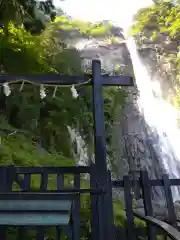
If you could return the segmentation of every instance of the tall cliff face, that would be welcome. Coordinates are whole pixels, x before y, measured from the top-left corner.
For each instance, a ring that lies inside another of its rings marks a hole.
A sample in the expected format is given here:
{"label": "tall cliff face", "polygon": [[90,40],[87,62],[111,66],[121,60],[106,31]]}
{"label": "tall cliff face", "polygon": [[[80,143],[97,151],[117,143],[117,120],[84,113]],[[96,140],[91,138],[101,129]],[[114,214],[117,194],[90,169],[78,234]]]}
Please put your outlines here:
{"label": "tall cliff face", "polygon": [[[135,87],[127,89],[127,96],[126,103],[124,106],[123,117],[117,119],[113,134],[114,138],[113,142],[115,147],[117,156],[116,163],[118,167],[117,174],[120,179],[126,172],[130,171],[133,178],[138,177],[138,171],[142,169],[148,170],[150,178],[159,178],[165,171],[162,159],[163,156],[169,163],[175,163],[177,159],[170,147],[168,151],[168,155],[164,155],[162,144],[169,144],[165,132],[163,136],[159,136],[155,129],[149,126],[146,122],[141,111],[139,100],[139,93],[135,82]],[[176,96],[176,90],[173,82],[176,76],[169,64],[167,55],[162,54],[160,59],[157,59],[157,49],[151,46],[139,45],[139,54],[143,63],[147,68],[147,75],[151,77],[151,82],[153,86],[153,93],[156,99],[164,99],[172,104],[173,100],[173,97]],[[153,189],[154,198],[162,199],[163,195],[159,188]],[[145,79],[141,79],[141,81],[146,81],[146,76],[142,74]],[[159,51],[163,49],[159,47]],[[135,193],[136,189],[134,189]]]}
{"label": "tall cliff face", "polygon": [[[84,40],[85,46],[80,45],[84,42],[82,40],[76,44],[76,47],[79,47],[83,61],[85,70],[90,72],[91,68],[91,63],[92,59],[97,59],[101,61],[103,73],[107,73],[111,75],[118,74],[122,74],[128,76],[133,76],[133,69],[131,60],[125,43],[123,38],[118,38],[119,42],[113,43],[103,39],[104,38],[94,38],[89,40]],[[129,110],[123,109],[122,104],[118,105],[114,110],[114,114],[116,119],[111,135],[112,139],[112,145],[111,147],[114,153],[108,160],[109,168],[111,168],[113,173],[113,177],[116,178],[125,174],[128,170],[128,163],[126,155],[121,160],[121,152],[125,152],[126,145],[122,146],[122,142],[124,138],[124,134],[123,129],[126,119],[121,122],[121,118],[125,113],[127,111],[131,112],[130,105],[133,105],[131,100],[127,97],[126,101],[125,106],[129,106]],[[135,91],[136,87],[132,87],[131,90],[124,89],[128,96],[130,95],[131,91]],[[118,66],[120,66],[120,72],[113,71]]]}
{"label": "tall cliff face", "polygon": [[[113,27],[109,36],[97,36],[92,37],[84,36],[75,29],[71,31],[67,31],[61,32],[61,37],[63,33],[63,38],[69,48],[73,47],[77,49],[80,56],[82,60],[82,64],[85,71],[90,72],[93,59],[97,59],[101,61],[102,74],[117,75],[123,74],[128,76],[132,76],[133,74],[132,64],[130,58],[124,39],[123,35],[121,33],[121,29]],[[76,133],[73,142],[76,141],[74,151],[78,159],[85,159],[80,163],[85,165],[92,160],[93,144],[93,135],[90,142],[86,143],[86,147],[82,142],[82,138],[81,141]],[[117,98],[109,97],[114,101],[113,105],[117,105],[119,101],[119,106],[118,113],[122,116],[122,109],[121,98],[125,98],[120,96]],[[108,161],[109,167],[114,169],[113,172],[115,172],[116,166],[114,166],[114,156],[108,154]],[[87,154],[83,151],[80,151],[80,148],[84,148],[87,147],[86,152],[88,152],[88,157],[84,156]],[[107,146],[108,150],[112,148],[111,143],[108,142]],[[105,133],[111,137],[111,131],[108,131]],[[107,106],[109,103],[105,101],[105,112]],[[117,110],[115,108],[112,114],[114,116]],[[120,95],[125,91],[119,90]],[[108,88],[104,88],[104,94],[106,89]],[[115,146],[116,150],[119,146]]]}
{"label": "tall cliff face", "polygon": [[148,68],[150,74],[153,82],[158,79],[159,84],[160,82],[161,93],[159,92],[162,97],[171,104],[175,106],[175,99],[178,93],[177,90],[178,83],[177,78],[178,73],[177,64],[177,58],[179,42],[170,38],[167,34],[165,34],[158,32],[155,34],[157,35],[155,39],[152,39],[152,36],[154,29],[148,29],[148,28],[144,30],[143,36],[136,36],[136,41],[139,51],[141,57]]}
{"label": "tall cliff face", "polygon": [[[124,105],[119,105],[114,110],[116,118],[115,123],[112,130],[112,147],[115,153],[113,161],[111,161],[110,166],[114,173],[114,178],[122,178],[122,176],[130,171],[132,172],[140,169],[149,168],[149,171],[151,171],[151,156],[147,141],[146,130],[147,132],[147,127],[140,111],[138,99],[139,93],[135,81],[133,87],[123,88],[127,96]],[[91,59],[97,59],[101,60],[103,70],[108,73],[112,74],[112,70],[117,65],[121,66],[122,74],[135,77],[134,76],[133,68],[129,52],[125,43],[122,39],[120,43],[113,44],[109,44],[101,38],[94,38],[90,40],[79,40],[75,45],[81,50],[81,56],[84,60],[84,67],[90,70],[91,66]],[[157,169],[157,174],[159,171]],[[151,177],[155,177],[154,175]]]}
{"label": "tall cliff face", "polygon": [[[123,108],[123,116],[118,117],[118,108],[117,111],[117,118],[116,122],[114,126],[113,137],[113,144],[116,151],[116,156],[117,174],[120,179],[121,177],[129,171],[131,172],[145,169],[149,171],[151,178],[158,178],[161,170],[163,171],[159,165],[158,166],[158,157],[155,152],[153,147],[155,142],[156,136],[153,135],[152,131],[145,121],[139,105],[139,92],[135,83],[135,86],[127,89],[127,96],[126,101]],[[157,164],[153,166],[155,160]],[[154,161],[152,163],[152,158]]]}
{"label": "tall cliff face", "polygon": [[[159,163],[159,157],[160,149],[158,149],[158,138],[146,124],[139,106],[139,93],[136,84],[132,87],[124,88],[127,96],[124,106],[121,104],[114,109],[116,120],[111,133],[112,137],[112,147],[114,151],[114,156],[110,158],[109,165],[112,170],[113,170],[115,178],[122,178],[123,175],[131,171],[133,179],[135,178],[134,171],[142,169],[148,169],[151,178],[159,177],[160,173],[163,172],[163,168]],[[80,55],[83,60],[83,66],[88,72],[91,68],[91,59],[97,59],[101,60],[103,71],[104,73],[113,74],[120,74],[134,76],[133,68],[129,52],[128,52],[126,44],[122,36],[115,36],[114,38],[96,37],[92,37],[88,38],[82,35],[71,39],[70,41],[68,36],[67,39],[67,44],[71,47],[76,47],[79,51]],[[156,58],[158,57],[155,49],[149,47],[139,50],[145,64],[149,66],[149,72],[152,72],[158,78],[160,73],[158,70]],[[114,70],[118,66],[120,66],[120,72]],[[156,194],[161,195],[160,192],[155,190]],[[167,80],[167,89],[169,89],[168,82]],[[90,150],[93,151],[92,145]]]}

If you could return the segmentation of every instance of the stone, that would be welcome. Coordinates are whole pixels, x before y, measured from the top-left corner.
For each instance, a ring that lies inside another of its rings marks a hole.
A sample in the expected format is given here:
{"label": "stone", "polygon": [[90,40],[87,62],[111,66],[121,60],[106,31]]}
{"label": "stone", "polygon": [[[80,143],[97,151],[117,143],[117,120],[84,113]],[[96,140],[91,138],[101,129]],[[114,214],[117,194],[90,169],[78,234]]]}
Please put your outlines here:
{"label": "stone", "polygon": [[[156,218],[163,220],[167,220],[168,218],[168,214],[166,206],[166,203],[164,201],[160,201],[158,202],[152,201],[152,202],[154,217],[158,217]],[[135,209],[134,207],[135,211],[136,211],[144,215],[145,215],[144,208],[143,199],[138,199],[140,200],[136,200],[135,205]]]}
{"label": "stone", "polygon": [[180,221],[180,201],[176,201],[174,204],[175,213],[178,220]]}
{"label": "stone", "polygon": [[163,220],[164,219],[168,219],[168,214],[166,206],[166,203],[164,201],[161,201],[157,202],[153,202],[153,206],[154,216],[158,218]]}
{"label": "stone", "polygon": [[[158,202],[152,201],[154,217],[158,218],[159,219],[164,221],[168,221],[168,212],[167,208],[166,203],[165,201],[160,201]],[[145,215],[144,208],[143,199],[140,199],[135,201],[135,205],[134,210],[144,215]],[[180,221],[180,201],[176,201],[174,204],[174,208],[177,219],[177,221]]]}

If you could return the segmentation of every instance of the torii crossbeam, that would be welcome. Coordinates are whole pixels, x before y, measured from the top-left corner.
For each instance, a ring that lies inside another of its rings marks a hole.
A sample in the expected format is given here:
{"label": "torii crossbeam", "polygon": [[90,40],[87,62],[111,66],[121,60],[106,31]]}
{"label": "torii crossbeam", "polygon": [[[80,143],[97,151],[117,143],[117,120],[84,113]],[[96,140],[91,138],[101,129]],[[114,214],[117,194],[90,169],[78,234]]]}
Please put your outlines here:
{"label": "torii crossbeam", "polygon": [[[36,84],[59,85],[66,85],[81,84],[88,82],[87,85],[91,85],[91,82],[89,82],[88,83],[89,78],[93,78],[93,74],[86,74],[86,72],[84,76],[75,76],[67,75],[55,74],[46,74],[0,74],[0,84],[11,82],[18,80],[27,80],[31,82]],[[133,85],[133,81],[132,77],[124,76],[116,76],[100,75],[101,84],[104,85],[110,86],[114,85],[127,86],[131,86]],[[99,61],[95,60],[93,60],[91,65],[98,64],[98,65],[101,70],[101,65]]]}

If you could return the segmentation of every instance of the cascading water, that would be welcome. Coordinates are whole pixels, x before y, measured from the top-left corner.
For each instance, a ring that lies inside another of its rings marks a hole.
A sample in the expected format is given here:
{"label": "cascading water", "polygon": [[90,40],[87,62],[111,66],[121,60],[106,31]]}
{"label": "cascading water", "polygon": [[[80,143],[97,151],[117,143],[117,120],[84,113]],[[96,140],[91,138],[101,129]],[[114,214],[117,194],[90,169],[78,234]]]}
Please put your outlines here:
{"label": "cascading water", "polygon": [[[146,137],[150,139],[150,143],[152,148],[155,152],[159,162],[159,164],[162,169],[159,169],[160,173],[163,170],[163,172],[168,174],[170,178],[180,178],[180,150],[178,142],[180,138],[180,130],[177,125],[177,120],[178,112],[169,104],[163,99],[158,79],[151,80],[151,77],[146,67],[143,63],[137,51],[135,42],[133,38],[127,38],[126,44],[130,53],[134,69],[136,80],[137,87],[139,91],[139,107],[141,111],[145,121],[149,127],[146,132]],[[175,201],[180,199],[180,193],[177,187],[173,187],[173,197]],[[151,166],[148,170],[153,178],[153,174],[154,170],[157,166],[155,160],[154,162],[152,158]]]}
{"label": "cascading water", "polygon": [[[180,174],[180,149],[178,145],[178,140],[180,136],[180,131],[178,128],[176,120],[178,112],[169,104],[163,99],[161,90],[158,79],[154,79],[152,80],[147,68],[143,63],[136,49],[135,39],[127,37],[126,44],[130,53],[136,79],[136,84],[139,91],[139,109],[142,114],[146,125],[145,130],[146,140],[151,152],[154,151],[156,158],[155,160],[152,156],[152,161],[147,164],[147,169],[150,174],[151,178],[158,178],[160,173],[167,173],[172,178],[179,178]],[[83,41],[81,40],[75,44],[77,49],[81,50],[82,55],[88,62],[96,57],[98,51],[98,58],[100,58],[103,65],[105,64],[105,69],[109,69],[110,73],[112,71],[113,61],[113,51],[111,48],[111,55],[109,54],[107,59],[105,50],[100,48],[95,49],[94,44],[97,43],[97,39]],[[72,141],[76,143],[76,152],[75,157],[80,165],[84,165],[88,164],[89,160],[87,152],[87,146],[77,131],[69,128]],[[174,200],[180,200],[180,194],[177,187],[173,187],[173,192]],[[160,191],[155,191],[155,195],[161,196]],[[84,46],[85,42],[88,48]],[[93,49],[95,51],[89,51]]]}
{"label": "cascading water", "polygon": [[73,147],[73,154],[77,164],[80,165],[89,165],[89,164],[92,159],[89,159],[87,146],[85,142],[82,137],[78,131],[74,129],[69,126],[67,126],[70,136]]}
{"label": "cascading water", "polygon": [[[151,178],[157,177],[161,173],[167,173],[172,178],[180,178],[180,150],[179,146],[180,132],[176,121],[178,113],[170,104],[163,99],[159,81],[161,79],[152,79],[147,67],[143,62],[136,49],[135,41],[131,38],[127,37],[126,40],[127,47],[130,53],[136,79],[136,84],[139,91],[139,109],[144,119],[144,124],[145,140],[150,152],[153,152],[153,156],[151,160],[146,160],[147,170],[149,171]],[[87,2],[79,0],[79,7],[76,1],[76,7],[69,6],[67,1],[65,1],[65,12],[66,12],[73,17],[77,17],[86,21],[101,21],[104,19],[110,19],[116,25],[124,28],[125,32],[132,23],[132,17],[139,9],[152,4],[152,0],[132,0],[120,2],[116,0],[112,0],[111,2],[97,1],[90,1],[87,12]],[[97,49],[98,55],[92,51],[92,48],[97,48],[93,46],[88,53],[88,51],[83,51],[83,55],[85,53],[91,54],[90,59],[99,58],[104,64],[105,61],[106,68],[110,69],[113,61],[112,54],[103,52],[106,50]],[[180,193],[176,187],[172,187],[174,200],[180,200]],[[77,48],[81,49],[81,48],[85,49],[86,40],[78,39],[82,43]],[[78,149],[80,150],[84,145],[76,133],[77,142],[82,143]],[[122,56],[122,52],[115,48],[114,52],[118,56]],[[106,56],[104,62],[101,55]],[[98,10],[103,7],[103,12]],[[82,161],[84,154],[82,151]],[[100,7],[96,7],[98,3]],[[86,54],[82,56],[86,58]],[[116,62],[120,60],[116,58]],[[96,8],[98,12],[95,12]]]}

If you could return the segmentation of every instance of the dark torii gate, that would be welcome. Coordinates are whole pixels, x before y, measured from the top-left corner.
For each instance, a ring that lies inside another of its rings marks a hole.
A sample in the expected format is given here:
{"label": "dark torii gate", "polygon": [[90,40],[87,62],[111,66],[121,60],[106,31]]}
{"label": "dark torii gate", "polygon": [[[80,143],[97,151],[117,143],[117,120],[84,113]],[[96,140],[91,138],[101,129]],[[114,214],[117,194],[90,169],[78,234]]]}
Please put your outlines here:
{"label": "dark torii gate", "polygon": [[[102,92],[102,86],[133,86],[133,78],[126,76],[115,76],[101,75],[101,63],[97,60],[92,60],[92,74],[89,76],[75,76],[55,74],[24,75],[4,74],[0,74],[0,83],[1,85],[5,83],[12,82],[20,79],[30,81],[36,84],[53,85],[55,86],[60,85],[73,85],[81,83],[82,84],[87,82],[88,85],[92,85],[93,89],[93,104],[94,126],[95,152],[95,163],[96,173],[98,177],[97,181],[99,186],[105,189],[107,188],[108,171],[107,166],[106,140],[105,134],[104,113],[104,104]],[[111,239],[111,231],[109,227],[109,222],[107,210],[108,208],[108,204],[105,197],[103,202],[102,200],[101,219],[103,223],[103,229],[101,233],[100,239]],[[88,83],[89,77],[91,77],[92,81]]]}
{"label": "dark torii gate", "polygon": [[[0,74],[0,85],[6,83],[11,82],[21,79],[27,80],[37,84],[52,85],[73,85],[87,82],[88,85],[92,85],[93,89],[93,93],[94,127],[95,149],[95,163],[102,176],[107,174],[106,150],[105,130],[104,121],[104,107],[102,91],[102,86],[133,86],[133,78],[126,76],[115,76],[101,75],[101,65],[100,61],[96,60],[92,60],[92,72],[89,76],[72,76],[68,75],[52,74],[25,75],[7,74]],[[92,82],[88,82],[90,75],[91,79],[92,77]]]}

